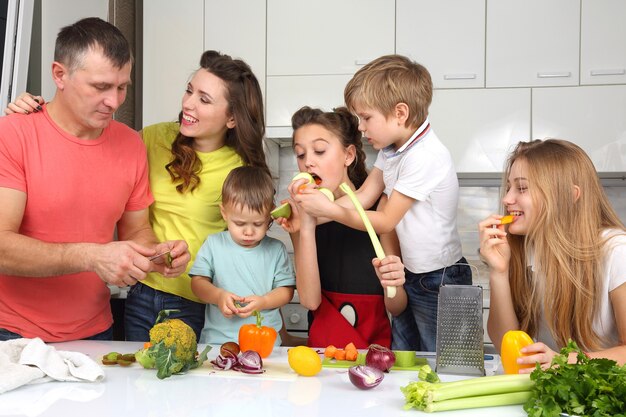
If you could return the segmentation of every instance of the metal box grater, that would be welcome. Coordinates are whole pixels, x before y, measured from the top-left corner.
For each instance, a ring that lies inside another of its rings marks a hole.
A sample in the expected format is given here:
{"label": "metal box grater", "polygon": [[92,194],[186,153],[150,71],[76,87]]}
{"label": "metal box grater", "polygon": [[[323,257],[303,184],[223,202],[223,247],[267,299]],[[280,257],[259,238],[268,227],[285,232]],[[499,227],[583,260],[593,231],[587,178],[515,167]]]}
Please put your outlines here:
{"label": "metal box grater", "polygon": [[436,347],[436,372],[461,375],[485,376],[484,357],[482,307],[482,287],[470,285],[441,285],[438,300],[437,334]]}

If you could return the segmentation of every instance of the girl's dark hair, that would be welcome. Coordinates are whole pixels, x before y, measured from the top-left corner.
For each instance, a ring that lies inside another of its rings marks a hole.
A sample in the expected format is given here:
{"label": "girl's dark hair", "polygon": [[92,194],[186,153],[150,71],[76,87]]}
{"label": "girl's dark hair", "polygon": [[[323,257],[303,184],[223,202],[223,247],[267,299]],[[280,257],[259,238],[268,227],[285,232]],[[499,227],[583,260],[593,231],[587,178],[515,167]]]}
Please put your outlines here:
{"label": "girl's dark hair", "polygon": [[[263,147],[263,139],[265,132],[265,123],[263,109],[263,98],[259,83],[248,64],[239,59],[233,59],[228,55],[210,50],[203,53],[200,60],[200,67],[198,71],[205,70],[220,78],[225,83],[228,105],[228,113],[235,119],[235,127],[227,131],[225,145],[233,148],[242,159],[245,165],[260,167],[269,173],[269,169],[266,163]],[[201,183],[198,175],[202,168],[202,164],[193,147],[194,138],[187,137],[179,133],[172,144],[173,161],[166,165],[173,182],[180,181],[176,188],[179,193],[192,191]],[[179,115],[179,123],[182,116],[182,111]]]}
{"label": "girl's dark hair", "polygon": [[294,132],[301,127],[312,124],[319,125],[332,132],[340,139],[344,148],[354,145],[356,152],[356,158],[348,168],[348,176],[357,189],[362,185],[368,175],[365,164],[365,154],[363,150],[362,138],[362,134],[358,129],[358,118],[354,115],[350,113],[346,107],[340,107],[336,108],[331,112],[325,112],[319,109],[315,109],[305,106],[294,113],[292,117],[292,127]]}

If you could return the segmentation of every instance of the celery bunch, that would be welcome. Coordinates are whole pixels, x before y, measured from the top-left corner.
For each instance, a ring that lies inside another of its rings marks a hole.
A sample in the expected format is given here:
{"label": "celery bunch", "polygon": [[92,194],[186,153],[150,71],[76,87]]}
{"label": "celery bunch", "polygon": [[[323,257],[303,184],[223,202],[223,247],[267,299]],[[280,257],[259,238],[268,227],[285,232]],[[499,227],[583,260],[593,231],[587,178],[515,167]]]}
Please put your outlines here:
{"label": "celery bunch", "polygon": [[426,381],[411,382],[405,387],[400,387],[405,397],[405,409],[415,408],[419,410],[427,412],[446,411],[485,407],[521,404],[525,403],[530,397],[532,382],[528,374],[517,374],[513,375],[502,375],[474,378],[460,381],[431,383]]}

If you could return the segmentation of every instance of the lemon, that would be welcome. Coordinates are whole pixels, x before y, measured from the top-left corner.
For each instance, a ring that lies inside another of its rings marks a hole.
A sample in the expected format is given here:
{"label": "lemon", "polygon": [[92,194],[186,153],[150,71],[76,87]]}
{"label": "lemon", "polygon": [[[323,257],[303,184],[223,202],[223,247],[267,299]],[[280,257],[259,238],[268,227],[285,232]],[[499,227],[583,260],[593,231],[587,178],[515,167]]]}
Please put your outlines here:
{"label": "lemon", "polygon": [[316,351],[306,346],[297,346],[288,350],[288,363],[293,370],[300,375],[305,376],[313,376],[320,372],[322,368],[322,362],[320,357]]}

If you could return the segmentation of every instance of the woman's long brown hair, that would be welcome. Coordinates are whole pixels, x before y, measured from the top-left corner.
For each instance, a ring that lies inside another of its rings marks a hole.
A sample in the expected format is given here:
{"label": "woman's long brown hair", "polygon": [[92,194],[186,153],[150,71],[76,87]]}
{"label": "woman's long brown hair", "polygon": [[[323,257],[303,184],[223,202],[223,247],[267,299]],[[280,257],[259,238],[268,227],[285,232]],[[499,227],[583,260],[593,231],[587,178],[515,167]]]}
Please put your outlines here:
{"label": "woman's long brown hair", "polygon": [[[508,160],[505,176],[506,181],[514,161],[526,161],[529,190],[537,215],[526,236],[508,234],[507,238],[511,247],[510,280],[514,307],[521,329],[532,335],[537,333],[539,318],[543,315],[555,341],[563,347],[570,338],[586,350],[595,350],[602,346],[598,335],[593,328],[593,322],[598,311],[603,281],[606,237],[602,237],[605,229],[624,230],[624,226],[608,201],[592,162],[583,150],[575,144],[564,140],[551,139],[543,141],[520,142]],[[527,266],[532,253],[534,270]],[[575,187],[579,189],[578,196]]]}
{"label": "woman's long brown hair", "polygon": [[[229,104],[228,113],[235,119],[235,127],[227,131],[225,145],[233,148],[242,159],[245,165],[260,167],[269,172],[263,148],[263,139],[265,132],[265,123],[263,109],[263,98],[259,83],[248,64],[243,61],[218,52],[209,50],[202,54],[198,71],[206,70],[224,81],[226,88],[226,98]],[[172,145],[171,151],[173,159],[166,167],[179,193],[183,193],[194,190],[200,183],[199,173],[202,169],[202,164],[193,147],[194,138],[184,136],[179,132]],[[179,123],[182,116],[182,111],[179,115]]]}

